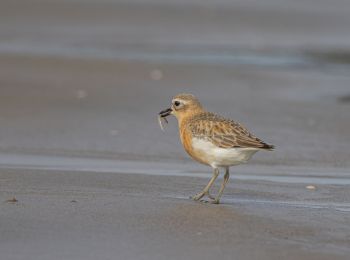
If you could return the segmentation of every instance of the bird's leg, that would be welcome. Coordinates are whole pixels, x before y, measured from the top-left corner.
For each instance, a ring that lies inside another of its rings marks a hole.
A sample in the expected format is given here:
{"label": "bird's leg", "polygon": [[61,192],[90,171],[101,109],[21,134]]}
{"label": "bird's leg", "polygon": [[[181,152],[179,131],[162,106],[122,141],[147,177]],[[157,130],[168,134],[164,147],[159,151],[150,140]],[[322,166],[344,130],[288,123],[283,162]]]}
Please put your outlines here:
{"label": "bird's leg", "polygon": [[210,203],[217,204],[219,204],[220,199],[223,193],[225,186],[227,183],[229,179],[229,169],[227,166],[223,181],[217,196],[213,201],[210,201]]}
{"label": "bird's leg", "polygon": [[219,169],[217,168],[215,168],[213,174],[213,175],[206,187],[199,193],[192,197],[193,200],[197,200],[201,199],[204,195],[208,195],[209,198],[214,198],[209,194],[209,190],[211,186],[212,186],[219,174]]}

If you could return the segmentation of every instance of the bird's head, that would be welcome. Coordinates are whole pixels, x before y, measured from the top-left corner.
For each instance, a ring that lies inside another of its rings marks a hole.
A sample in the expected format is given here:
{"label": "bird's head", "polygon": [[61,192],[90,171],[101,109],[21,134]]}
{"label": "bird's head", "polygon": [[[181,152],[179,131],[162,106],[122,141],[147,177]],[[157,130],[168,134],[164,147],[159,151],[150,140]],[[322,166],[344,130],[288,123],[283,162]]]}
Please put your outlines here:
{"label": "bird's head", "polygon": [[172,100],[170,108],[164,110],[159,113],[160,116],[164,118],[170,115],[173,115],[180,121],[184,118],[190,115],[192,115],[203,110],[202,106],[198,100],[194,95],[190,94],[187,94],[183,93],[185,94],[180,94],[175,96]]}

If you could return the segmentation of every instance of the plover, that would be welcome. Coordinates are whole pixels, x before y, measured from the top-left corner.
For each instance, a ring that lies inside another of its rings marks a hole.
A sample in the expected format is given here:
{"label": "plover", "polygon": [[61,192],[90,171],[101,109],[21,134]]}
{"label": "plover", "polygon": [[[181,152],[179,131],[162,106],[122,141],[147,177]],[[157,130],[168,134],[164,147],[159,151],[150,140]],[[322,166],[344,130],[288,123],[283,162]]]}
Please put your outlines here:
{"label": "plover", "polygon": [[[178,122],[180,138],[184,148],[189,155],[195,160],[201,163],[213,167],[213,175],[206,187],[192,198],[197,201],[202,199],[206,194],[210,200],[208,201],[204,200],[202,201],[218,204],[229,179],[229,167],[247,162],[257,151],[264,150],[273,150],[275,147],[264,142],[252,134],[243,126],[236,122],[205,110],[197,98],[191,94],[179,94],[172,99],[171,107],[160,112],[159,114],[160,124],[162,119],[166,121],[166,116],[173,115],[177,118]],[[225,170],[224,178],[216,198],[210,195],[209,190],[218,176],[220,167]]]}

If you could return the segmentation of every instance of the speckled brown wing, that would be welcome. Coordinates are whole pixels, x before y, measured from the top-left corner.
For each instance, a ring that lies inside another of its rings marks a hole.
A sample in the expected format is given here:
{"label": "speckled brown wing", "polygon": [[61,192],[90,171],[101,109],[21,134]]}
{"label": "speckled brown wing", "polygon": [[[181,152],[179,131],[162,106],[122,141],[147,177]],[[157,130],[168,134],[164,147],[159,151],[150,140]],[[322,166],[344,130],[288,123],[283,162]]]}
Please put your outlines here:
{"label": "speckled brown wing", "polygon": [[191,132],[193,137],[204,139],[210,141],[217,146],[223,148],[250,148],[271,149],[275,148],[271,145],[267,144],[252,134],[248,132],[248,130],[240,124],[232,120],[227,119],[212,113],[207,112],[203,112],[193,117],[187,124],[187,126]]}

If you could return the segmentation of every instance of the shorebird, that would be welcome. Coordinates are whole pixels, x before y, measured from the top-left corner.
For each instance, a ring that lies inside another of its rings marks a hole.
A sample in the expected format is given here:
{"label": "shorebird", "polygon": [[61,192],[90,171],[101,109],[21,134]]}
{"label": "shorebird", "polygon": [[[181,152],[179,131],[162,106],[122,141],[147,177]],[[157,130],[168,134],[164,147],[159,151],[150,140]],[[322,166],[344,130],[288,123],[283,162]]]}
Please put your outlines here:
{"label": "shorebird", "polygon": [[[171,107],[160,112],[159,115],[159,120],[165,120],[168,115],[174,115],[178,121],[180,139],[185,150],[193,159],[201,163],[213,167],[213,175],[206,187],[191,199],[198,200],[215,204],[219,204],[222,195],[225,187],[229,179],[229,167],[247,162],[255,153],[261,150],[273,150],[275,147],[264,142],[252,134],[243,126],[237,122],[207,111],[203,107],[197,98],[191,94],[180,94],[172,98]],[[218,176],[220,167],[225,170],[223,181],[216,197],[210,195],[209,190]],[[206,194],[209,200],[201,200]]]}

